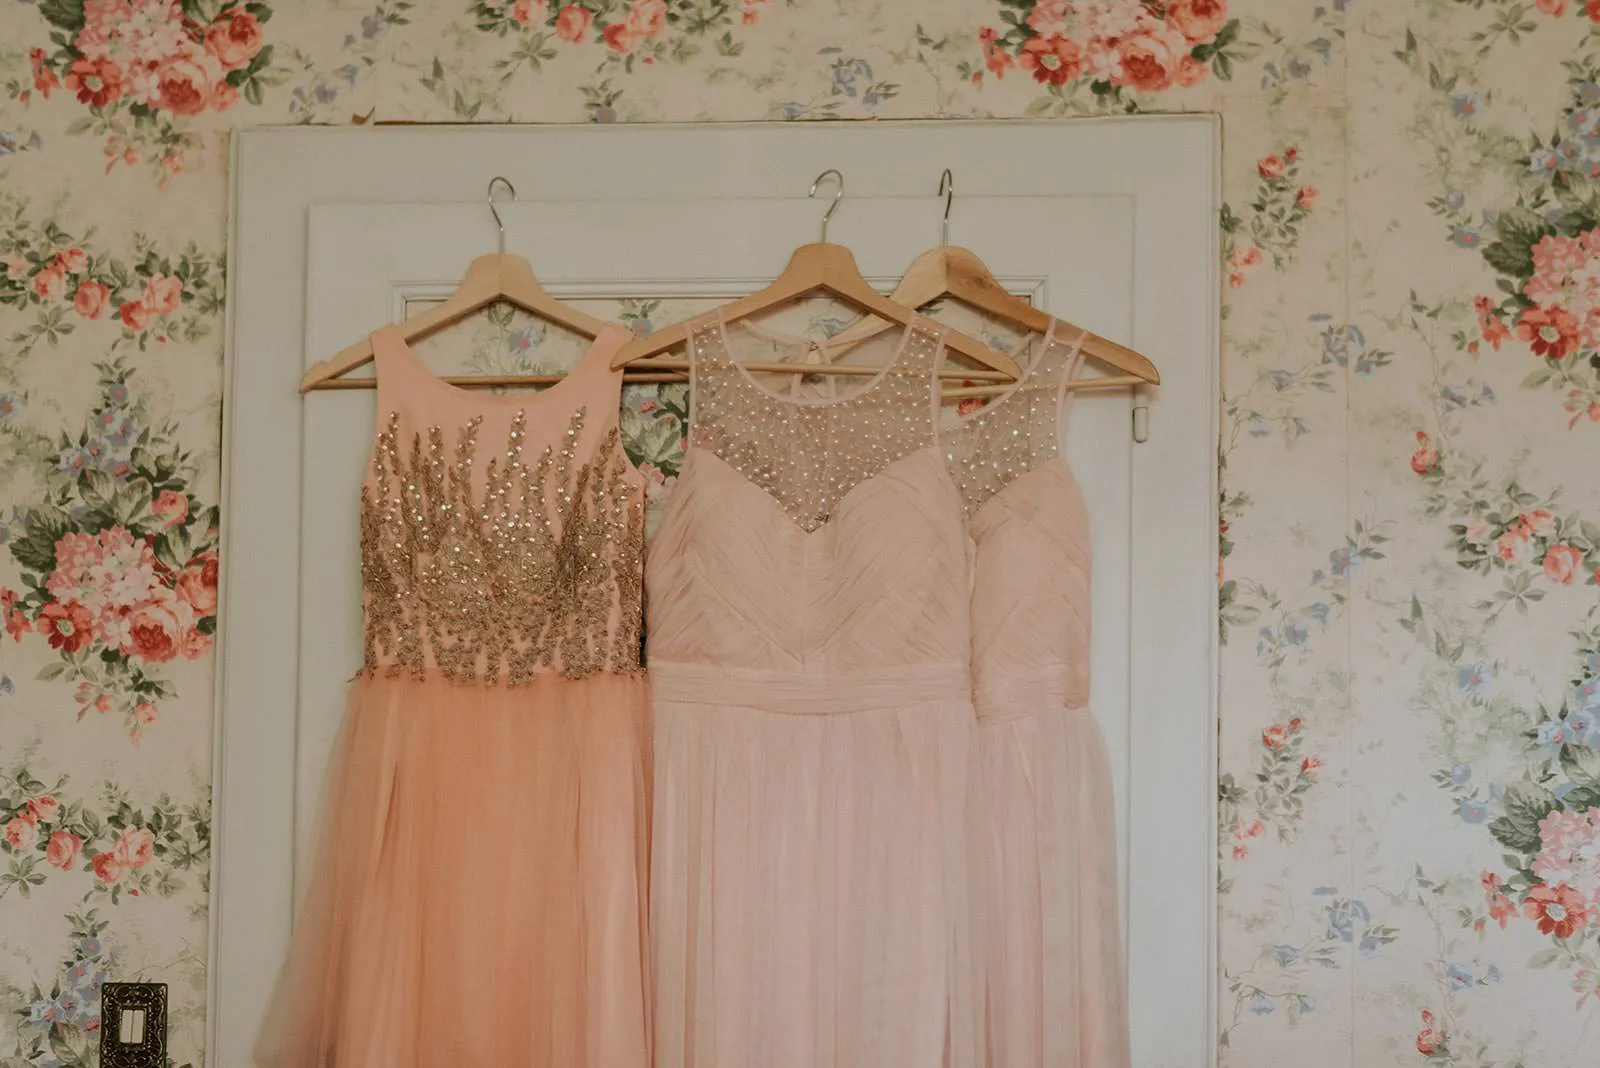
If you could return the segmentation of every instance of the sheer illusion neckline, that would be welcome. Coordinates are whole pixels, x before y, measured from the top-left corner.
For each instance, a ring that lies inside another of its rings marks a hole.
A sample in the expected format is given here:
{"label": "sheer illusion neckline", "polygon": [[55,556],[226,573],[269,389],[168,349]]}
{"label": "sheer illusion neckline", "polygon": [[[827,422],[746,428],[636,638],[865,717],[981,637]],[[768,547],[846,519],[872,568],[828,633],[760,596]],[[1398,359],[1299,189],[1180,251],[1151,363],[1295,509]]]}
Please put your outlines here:
{"label": "sheer illusion neckline", "polygon": [[1044,363],[1044,358],[1053,346],[1064,343],[1074,348],[1079,342],[1066,343],[1055,336],[1060,320],[1052,317],[1044,332],[1025,334],[1007,353],[1020,368],[1019,376],[1000,391],[990,395],[987,403],[957,416],[957,426],[966,426],[977,422],[985,415],[1003,407],[1029,388],[1036,388],[1041,384],[1035,380]]}
{"label": "sheer illusion neckline", "polygon": [[[801,407],[824,408],[848,405],[877,391],[900,364],[920,324],[916,317],[902,329],[889,359],[865,382],[845,395],[824,398],[796,396],[782,393],[763,384],[748,370],[743,359],[736,356],[729,327],[723,312],[719,309],[714,322],[718,342],[725,360],[747,385],[775,402]],[[763,328],[759,330],[746,324],[744,330],[765,337],[775,344],[790,349],[826,351],[830,343],[827,339],[818,341]],[[797,367],[806,366],[802,361]]]}
{"label": "sheer illusion neckline", "polygon": [[571,388],[576,391],[576,383],[590,376],[593,368],[602,362],[597,358],[602,351],[613,349],[630,334],[623,328],[609,322],[588,345],[578,360],[561,379],[544,388],[526,393],[494,393],[453,384],[447,381],[426,364],[405,339],[397,325],[386,325],[374,334],[418,377],[439,393],[478,405],[501,407],[545,403]]}

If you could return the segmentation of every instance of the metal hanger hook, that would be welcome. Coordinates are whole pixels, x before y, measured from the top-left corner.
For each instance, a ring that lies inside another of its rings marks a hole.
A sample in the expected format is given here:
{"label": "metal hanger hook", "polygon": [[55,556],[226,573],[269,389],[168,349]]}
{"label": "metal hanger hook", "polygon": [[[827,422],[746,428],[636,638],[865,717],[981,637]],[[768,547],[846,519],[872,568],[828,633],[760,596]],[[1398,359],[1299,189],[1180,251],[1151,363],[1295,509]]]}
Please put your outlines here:
{"label": "metal hanger hook", "polygon": [[811,185],[808,197],[815,198],[820,185],[831,176],[834,180],[837,187],[832,201],[821,219],[821,241],[826,244],[828,225],[844,194],[844,180],[840,170],[830,168],[818,175]]}
{"label": "metal hanger hook", "polygon": [[514,185],[507,179],[502,176],[495,176],[490,181],[487,188],[487,196],[489,209],[498,228],[498,252],[503,255],[505,251],[505,226],[496,206],[495,191],[497,185],[503,184],[510,193],[512,202],[517,201],[517,195]]}
{"label": "metal hanger hook", "polygon": [[941,226],[941,245],[949,245],[949,235],[950,217],[954,191],[953,174],[950,168],[945,168],[941,175],[938,194],[944,198],[944,202]]}

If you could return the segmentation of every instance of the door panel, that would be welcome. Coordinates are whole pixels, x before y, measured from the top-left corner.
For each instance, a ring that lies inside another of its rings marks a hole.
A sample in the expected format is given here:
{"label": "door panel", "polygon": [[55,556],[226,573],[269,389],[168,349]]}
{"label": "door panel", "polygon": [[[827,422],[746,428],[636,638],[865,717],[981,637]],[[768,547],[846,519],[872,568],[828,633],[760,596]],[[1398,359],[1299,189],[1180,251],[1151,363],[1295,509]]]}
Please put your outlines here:
{"label": "door panel", "polygon": [[[496,172],[529,185],[505,151],[539,161],[540,199],[501,207],[508,250],[527,255],[551,290],[605,317],[646,313],[655,327],[757,288],[773,277],[795,244],[816,239],[823,204],[803,198],[820,158],[845,171],[848,187],[828,235],[852,247],[865,273],[887,289],[915,253],[938,242],[942,200],[932,195],[942,163],[908,174],[931,156],[1015,161],[1019,166],[958,168],[950,239],[975,250],[1016,293],[1097,333],[1136,344],[1161,365],[1167,384],[1151,398],[1151,442],[1132,443],[1129,391],[1081,393],[1074,401],[1063,444],[1088,500],[1095,542],[1093,704],[1113,754],[1137,1065],[1210,1064],[1210,943],[1214,547],[1215,283],[1210,192],[1211,127],[1176,119],[1164,142],[1142,123],[995,126],[948,124],[937,146],[926,127],[881,124],[870,139],[847,129],[673,130],[671,168],[623,177],[599,165],[590,185],[555,142],[593,160],[662,142],[662,130],[615,131],[608,139],[577,131],[387,131],[328,152],[325,138],[241,137],[233,280],[238,309],[230,348],[228,538],[219,742],[213,1064],[240,1065],[289,932],[294,892],[301,887],[327,757],[342,714],[344,685],[361,660],[356,502],[374,428],[372,392],[292,394],[301,367],[449,292],[472,258],[495,247],[496,229],[482,201],[463,203]],[[579,349],[573,338],[521,334],[515,352],[503,340],[526,325],[502,313],[417,346],[441,373],[569,362]],[[434,165],[402,182],[384,169],[398,134]],[[1174,137],[1200,150],[1171,178]],[[253,524],[276,491],[276,535]],[[288,628],[261,613],[283,603],[294,590]],[[299,193],[266,184],[287,169],[305,186]],[[277,874],[247,881],[243,865],[267,860]],[[252,863],[239,858],[247,835],[257,844]],[[1148,590],[1149,573],[1168,576],[1165,590]],[[456,331],[477,332],[490,340],[472,347]],[[803,326],[814,305],[786,313]],[[1086,154],[1096,166],[1061,166]],[[984,326],[952,312],[964,330]]]}

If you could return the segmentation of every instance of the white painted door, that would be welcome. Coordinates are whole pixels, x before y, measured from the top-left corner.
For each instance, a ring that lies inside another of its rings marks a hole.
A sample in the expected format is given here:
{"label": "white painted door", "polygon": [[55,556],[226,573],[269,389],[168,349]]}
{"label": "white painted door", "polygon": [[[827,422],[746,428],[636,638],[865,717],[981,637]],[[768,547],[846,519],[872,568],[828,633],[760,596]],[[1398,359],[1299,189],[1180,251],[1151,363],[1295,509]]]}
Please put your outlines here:
{"label": "white painted door", "polygon": [[[516,131],[275,132],[243,135],[239,148],[226,500],[227,546],[219,741],[212,1065],[241,1066],[289,933],[329,749],[339,724],[345,683],[361,659],[356,500],[374,424],[371,391],[293,395],[302,367],[450,290],[472,257],[494,248],[497,232],[480,195],[490,176],[503,173],[523,191],[523,203],[501,207],[508,249],[528,256],[551,289],[607,315],[647,312],[656,326],[768,282],[795,244],[815,239],[823,205],[804,199],[811,178],[828,165],[844,171],[848,187],[829,234],[854,249],[864,272],[888,288],[911,257],[938,240],[942,202],[932,194],[944,165],[957,174],[951,240],[975,249],[1010,286],[1057,314],[1150,353],[1168,383],[1151,398],[1150,441],[1133,443],[1130,393],[1086,393],[1076,400],[1066,444],[1094,518],[1094,705],[1113,753],[1123,863],[1136,1065],[1190,1067],[1210,1060],[1211,725],[1214,544],[1214,210],[1211,124],[1179,119],[1159,131],[1143,123],[1013,126],[874,127]],[[458,326],[489,339],[474,362],[526,360],[501,344],[518,323]],[[467,338],[442,336],[434,351],[463,353]],[[648,157],[671,163],[629,168],[628,159]]]}

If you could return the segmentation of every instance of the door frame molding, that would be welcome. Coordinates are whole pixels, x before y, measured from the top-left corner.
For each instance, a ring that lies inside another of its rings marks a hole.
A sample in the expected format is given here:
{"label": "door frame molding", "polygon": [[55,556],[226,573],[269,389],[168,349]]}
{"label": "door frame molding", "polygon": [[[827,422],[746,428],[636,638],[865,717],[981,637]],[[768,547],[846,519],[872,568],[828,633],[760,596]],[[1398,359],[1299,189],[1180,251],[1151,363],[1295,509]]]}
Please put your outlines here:
{"label": "door frame molding", "polygon": [[[1067,135],[1062,166],[1073,174],[1074,192],[1136,197],[1134,259],[1154,282],[1136,291],[1130,342],[1161,365],[1165,384],[1138,399],[1148,410],[1150,437],[1133,449],[1132,523],[1130,783],[1164,783],[1161,792],[1130,793],[1127,910],[1134,1063],[1141,1068],[1211,1068],[1216,1062],[1217,449],[1220,419],[1219,124],[1213,115],[1080,120],[531,127],[262,128],[235,131],[231,148],[221,538],[206,1058],[212,1068],[248,1068],[251,1043],[275,976],[283,930],[263,930],[263,918],[290,915],[295,881],[276,861],[294,842],[294,805],[230,804],[228,799],[273,797],[294,781],[299,595],[296,581],[278,582],[272,603],[243,603],[249,575],[299,575],[301,403],[294,384],[307,363],[305,277],[308,214],[317,203],[420,203],[451,187],[461,203],[482,203],[485,158],[506,175],[526,173],[531,159],[581,157],[585,168],[541,168],[539,189],[519,181],[521,200],[744,196],[734,167],[637,169],[629,159],[691,139],[701,158],[738,160],[755,130],[802,176],[847,163],[852,188],[893,196],[926,195],[926,176],[946,164],[943,132],[958,129],[995,147],[961,160],[963,195],[1052,195],[1049,171],[1010,166],[1016,146]],[[308,154],[344,160],[338,174],[301,164]],[[1202,530],[1165,521],[1172,514],[1210,517]],[[1171,255],[1172,248],[1206,249],[1205,263]],[[471,169],[444,143],[471,143]],[[893,156],[877,147],[888,130],[900,132]],[[1164,162],[1128,170],[1132,160]]]}

